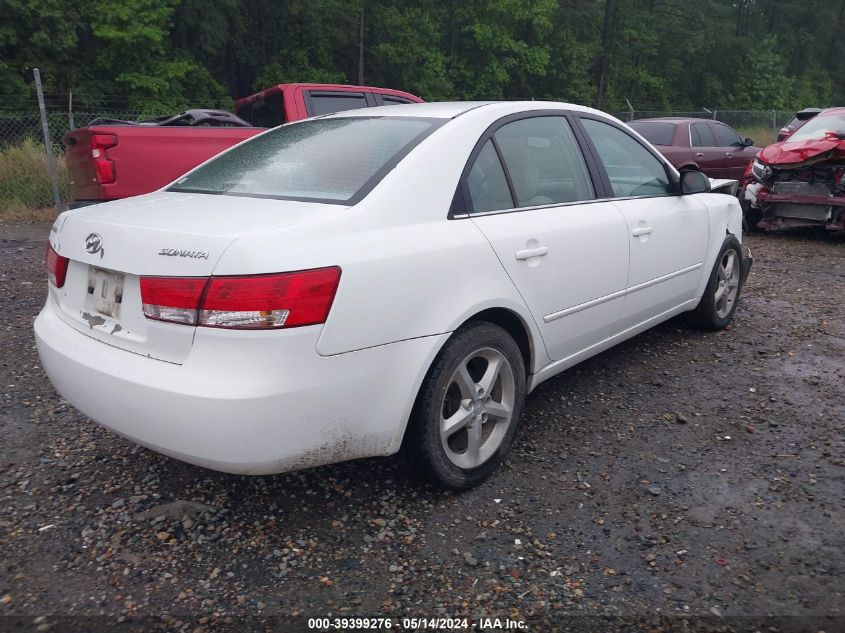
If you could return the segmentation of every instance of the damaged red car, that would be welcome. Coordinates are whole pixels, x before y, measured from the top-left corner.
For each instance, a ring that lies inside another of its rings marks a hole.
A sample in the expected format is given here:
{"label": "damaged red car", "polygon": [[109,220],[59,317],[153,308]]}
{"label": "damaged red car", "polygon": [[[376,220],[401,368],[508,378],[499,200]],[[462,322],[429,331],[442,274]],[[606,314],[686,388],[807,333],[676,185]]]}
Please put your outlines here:
{"label": "damaged red car", "polygon": [[845,231],[845,106],[824,110],[791,135],[786,141],[773,144],[761,150],[746,171],[740,198],[743,206],[746,226],[749,230],[762,229],[774,230],[802,226],[822,226],[831,231]]}

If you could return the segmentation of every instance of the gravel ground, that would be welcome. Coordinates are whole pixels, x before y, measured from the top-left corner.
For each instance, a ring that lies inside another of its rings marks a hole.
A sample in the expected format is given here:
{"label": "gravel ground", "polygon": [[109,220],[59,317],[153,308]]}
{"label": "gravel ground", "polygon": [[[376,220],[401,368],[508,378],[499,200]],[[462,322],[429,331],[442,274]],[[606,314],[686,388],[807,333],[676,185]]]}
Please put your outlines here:
{"label": "gravel ground", "polygon": [[543,384],[528,399],[520,436],[505,466],[486,484],[465,494],[446,494],[406,479],[393,459],[366,460],[283,475],[251,478],[214,473],[143,450],[92,423],[57,396],[38,364],[30,325],[44,299],[43,243],[48,226],[3,227],[0,233],[0,530],[0,628],[21,624],[24,630],[70,630],[72,623],[119,623],[118,630],[243,630],[264,620],[287,631],[307,626],[291,616],[510,617],[537,631],[603,626],[606,631],[642,617],[658,623],[696,628],[744,631],[754,617],[777,616],[778,631],[845,631],[845,308],[845,241],[810,232],[746,238],[757,259],[732,329],[714,334],[694,333],[677,320],[664,324]]}

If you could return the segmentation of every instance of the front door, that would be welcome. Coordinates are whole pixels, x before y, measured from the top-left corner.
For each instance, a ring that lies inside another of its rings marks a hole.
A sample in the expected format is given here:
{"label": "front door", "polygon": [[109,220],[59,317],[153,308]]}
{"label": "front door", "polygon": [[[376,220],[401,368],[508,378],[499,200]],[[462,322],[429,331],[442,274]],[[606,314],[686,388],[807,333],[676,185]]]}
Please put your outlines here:
{"label": "front door", "polygon": [[664,163],[622,128],[593,118],[583,117],[581,122],[597,153],[600,164],[604,167],[615,204],[625,217],[630,260],[626,295],[620,319],[621,330],[626,330],[659,316],[693,299],[701,278],[709,232],[707,208],[694,196],[679,196],[674,192]]}
{"label": "front door", "polygon": [[742,138],[736,131],[726,125],[719,122],[713,122],[712,125],[718,138],[720,146],[724,154],[725,164],[724,177],[741,181],[749,162],[754,158],[757,149],[746,146]]}

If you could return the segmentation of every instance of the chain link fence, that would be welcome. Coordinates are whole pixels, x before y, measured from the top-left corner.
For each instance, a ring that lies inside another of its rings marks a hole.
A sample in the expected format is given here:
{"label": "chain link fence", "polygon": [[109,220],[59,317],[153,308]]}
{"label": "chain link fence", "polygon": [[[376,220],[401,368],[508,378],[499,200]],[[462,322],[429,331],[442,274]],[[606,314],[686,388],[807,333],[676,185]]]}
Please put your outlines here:
{"label": "chain link fence", "polygon": [[[20,216],[28,210],[53,207],[54,203],[38,109],[34,107],[28,111],[0,111],[0,218]],[[673,116],[717,119],[738,130],[742,136],[751,136],[757,145],[762,146],[774,141],[778,129],[794,117],[793,111],[767,111],[705,110],[689,111],[628,109],[611,113],[623,121],[638,119]],[[138,120],[152,115],[129,110],[102,109],[70,112],[47,111],[49,132],[56,160],[61,198],[65,204],[70,198],[70,186],[64,156],[63,136],[73,129],[86,126],[99,117],[124,120]]]}
{"label": "chain link fence", "polygon": [[[54,201],[48,168],[40,115],[36,107],[29,111],[0,111],[0,219],[25,217],[28,211],[54,207]],[[64,135],[73,129],[86,126],[98,118],[111,118],[125,120],[137,120],[141,115],[139,111],[119,110],[99,110],[72,112],[47,112],[48,127],[57,169],[59,189],[62,201],[66,203],[70,198],[70,187],[62,139]]]}

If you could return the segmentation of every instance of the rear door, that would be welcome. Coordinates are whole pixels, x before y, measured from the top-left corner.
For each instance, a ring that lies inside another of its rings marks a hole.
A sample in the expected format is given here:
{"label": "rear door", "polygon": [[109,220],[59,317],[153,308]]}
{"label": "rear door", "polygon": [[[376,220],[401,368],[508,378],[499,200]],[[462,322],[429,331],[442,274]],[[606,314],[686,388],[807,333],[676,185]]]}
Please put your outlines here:
{"label": "rear door", "polygon": [[580,115],[580,120],[605,178],[606,187],[625,219],[627,227],[626,245],[631,255],[626,292],[620,323],[622,331],[635,327],[683,304],[693,298],[700,280],[709,236],[708,209],[694,196],[681,196],[675,194],[664,162],[624,129],[606,120],[588,115]]}
{"label": "rear door", "polygon": [[699,122],[689,124],[690,140],[690,145],[693,151],[698,165],[705,174],[713,178],[723,178],[725,171],[725,160],[724,151],[720,146],[714,132],[707,121],[703,120]]}
{"label": "rear door", "polygon": [[625,220],[613,203],[598,201],[595,186],[571,122],[560,110],[549,114],[507,117],[480,140],[465,171],[461,189],[465,212],[488,239],[507,273],[522,296],[542,334],[549,356],[555,360],[568,358],[612,336],[617,329],[627,277],[628,243]]}

